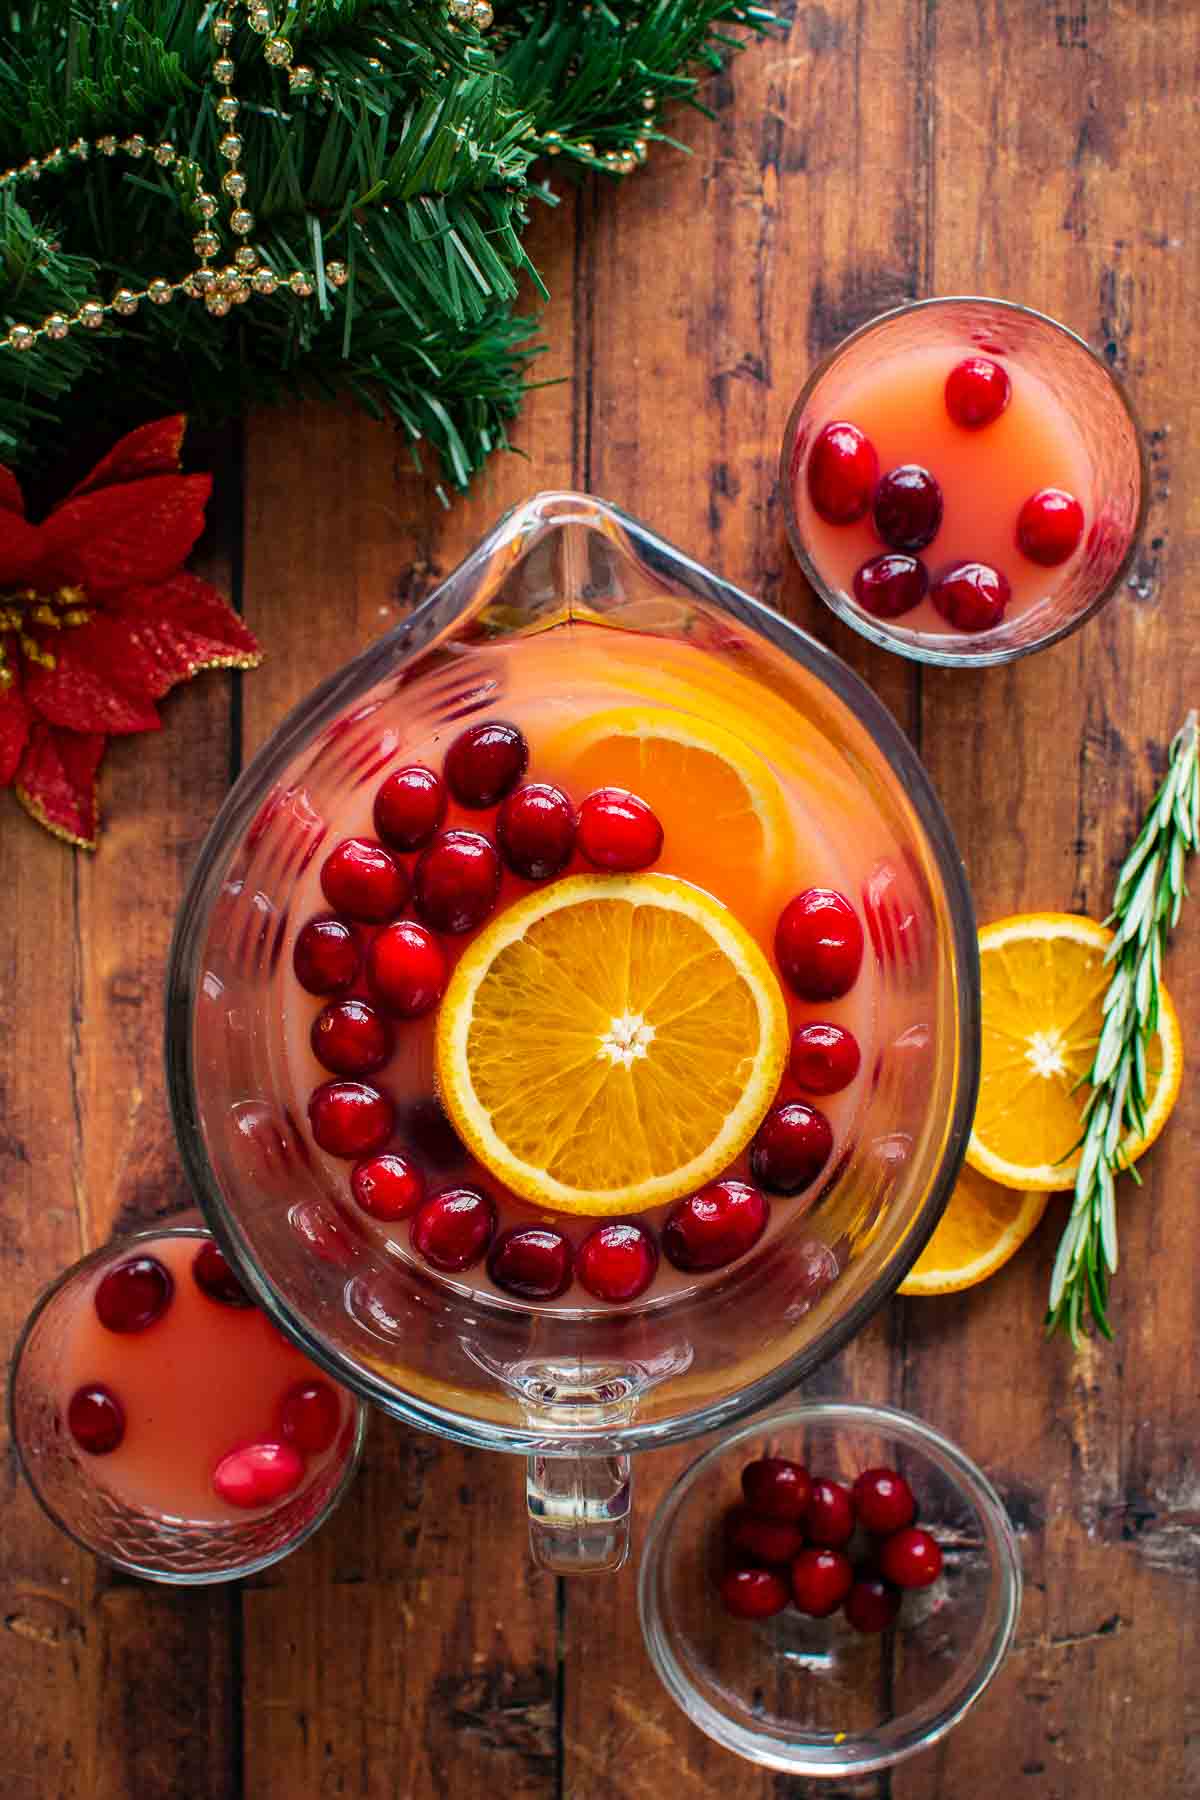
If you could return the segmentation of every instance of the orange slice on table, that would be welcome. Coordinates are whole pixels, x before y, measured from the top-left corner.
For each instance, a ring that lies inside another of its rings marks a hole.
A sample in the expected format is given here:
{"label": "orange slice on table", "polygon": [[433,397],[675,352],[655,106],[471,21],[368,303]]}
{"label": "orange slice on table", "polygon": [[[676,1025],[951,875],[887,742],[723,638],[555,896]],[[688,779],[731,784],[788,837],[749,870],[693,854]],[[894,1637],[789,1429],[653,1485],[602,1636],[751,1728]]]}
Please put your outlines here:
{"label": "orange slice on table", "polygon": [[591,1214],[620,1214],[671,1201],[711,1180],[746,1146],[774,1097],[788,1052],[788,1013],[778,982],[757,943],[725,906],[702,890],[669,875],[577,875],[537,890],[495,918],[459,961],[440,1007],[436,1036],[436,1069],[443,1102],[458,1132],[475,1156],[513,1191],[550,1209]]}
{"label": "orange slice on table", "polygon": [[[1087,1081],[1102,1024],[1102,1004],[1111,971],[1104,959],[1114,933],[1094,920],[1070,914],[1035,913],[1005,918],[980,930],[982,1001],[982,1065],[980,1094],[966,1160],[974,1169],[1005,1186],[1029,1192],[1070,1188],[1078,1166]],[[1166,989],[1160,986],[1158,1032],[1147,1048],[1147,1108],[1144,1131],[1130,1134],[1121,1147],[1126,1162],[1133,1162],[1156,1140],[1173,1108],[1181,1082],[1183,1055],[1178,1017]]]}
{"label": "orange slice on table", "polygon": [[931,1239],[898,1291],[908,1297],[958,1292],[984,1280],[1005,1265],[1038,1226],[1046,1208],[1050,1195],[1001,1186],[964,1166],[945,1211]]}

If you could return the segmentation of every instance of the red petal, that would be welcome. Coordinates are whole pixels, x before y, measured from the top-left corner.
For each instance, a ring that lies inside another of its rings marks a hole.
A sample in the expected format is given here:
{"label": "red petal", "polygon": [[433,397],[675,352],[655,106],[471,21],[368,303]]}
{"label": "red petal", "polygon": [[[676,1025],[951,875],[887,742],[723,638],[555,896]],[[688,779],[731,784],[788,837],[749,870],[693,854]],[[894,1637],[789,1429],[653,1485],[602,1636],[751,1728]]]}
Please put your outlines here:
{"label": "red petal", "polygon": [[19,685],[15,681],[5,689],[0,690],[0,787],[10,784],[27,740],[32,719],[32,713]]}
{"label": "red petal", "polygon": [[83,626],[44,636],[43,643],[55,656],[56,668],[29,667],[25,681],[26,698],[35,710],[52,725],[72,731],[120,735],[161,728],[153,701],[164,689],[153,654],[144,650],[133,627],[123,618],[100,614]]}
{"label": "red petal", "polygon": [[177,473],[180,467],[180,453],[187,422],[185,414],[175,414],[138,428],[121,439],[113,448],[72,491],[70,498],[110,485],[154,475]]}
{"label": "red petal", "polygon": [[44,539],[40,529],[30,524],[19,512],[0,505],[0,592],[25,585],[31,581],[42,554]]}
{"label": "red petal", "polygon": [[14,474],[6,467],[0,464],[0,508],[11,511],[23,516],[24,512],[24,501],[22,491]]}
{"label": "red petal", "polygon": [[246,669],[254,667],[262,660],[256,639],[214,586],[184,570],[152,589],[135,589],[117,601],[117,612],[146,656],[153,656],[160,672],[160,684],[154,691],[160,695],[177,682],[189,678],[204,669],[227,667]]}
{"label": "red petal", "polygon": [[80,734],[55,729],[35,720],[17,777],[16,790],[19,800],[33,816],[51,832],[80,847],[94,848],[98,819],[96,777],[105,746],[103,734]]}
{"label": "red petal", "polygon": [[68,500],[53,512],[41,528],[42,564],[57,584],[78,583],[92,599],[119,593],[132,585],[158,583],[178,570],[204,527],[204,509],[211,491],[210,475],[159,475],[90,492]]}

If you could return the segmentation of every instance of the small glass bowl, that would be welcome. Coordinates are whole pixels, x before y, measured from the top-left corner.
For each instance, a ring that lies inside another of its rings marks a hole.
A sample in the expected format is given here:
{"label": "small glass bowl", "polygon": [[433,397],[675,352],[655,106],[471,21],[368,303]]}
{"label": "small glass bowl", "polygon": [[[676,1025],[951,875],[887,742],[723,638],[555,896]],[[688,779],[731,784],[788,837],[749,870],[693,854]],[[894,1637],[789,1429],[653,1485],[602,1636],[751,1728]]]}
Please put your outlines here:
{"label": "small glass bowl", "polygon": [[[785,523],[791,546],[809,583],[833,611],[873,643],[917,661],[944,666],[989,666],[1008,662],[1054,643],[1083,625],[1120,588],[1132,559],[1144,518],[1147,478],[1141,431],[1126,392],[1106,363],[1072,330],[1039,311],[1008,300],[955,295],[912,302],[875,317],[844,339],[810,373],[795,403],[784,434],[780,472]],[[804,505],[797,506],[796,489],[812,438],[830,420],[846,416],[842,396],[868,372],[906,354],[944,344],[948,357],[988,353],[1037,375],[1074,426],[1089,461],[1092,478],[1090,521],[1082,552],[1066,570],[1064,579],[1040,602],[991,629],[974,634],[912,629],[903,618],[881,619],[863,609],[850,589],[830,583],[815,560],[806,530]]]}
{"label": "small glass bowl", "polygon": [[[651,1523],[639,1577],[639,1610],[648,1654],[667,1689],[689,1718],[711,1738],[750,1761],[775,1770],[809,1778],[862,1776],[889,1766],[937,1743],[979,1698],[1005,1659],[1020,1611],[1021,1578],[1018,1548],[1002,1503],[987,1479],[956,1447],[925,1423],[887,1407],[815,1402],[768,1415],[732,1433],[692,1464],[666,1496]],[[741,1501],[740,1476],[746,1462],[765,1454],[785,1456],[847,1485],[867,1467],[890,1466],[905,1475],[917,1498],[918,1517],[943,1547],[944,1569],[932,1588],[906,1593],[896,1625],[878,1637],[855,1634],[839,1612],[826,1620],[810,1619],[791,1608],[758,1623],[730,1618],[721,1607],[717,1586],[722,1566],[722,1521],[729,1506]]]}
{"label": "small glass bowl", "polygon": [[339,1506],[356,1472],[362,1455],[368,1410],[360,1400],[343,1389],[349,1409],[335,1449],[314,1477],[278,1505],[229,1521],[196,1521],[130,1505],[108,1489],[103,1480],[103,1459],[81,1453],[65,1428],[58,1387],[63,1321],[81,1294],[106,1268],[169,1237],[212,1241],[209,1231],[192,1225],[149,1229],[111,1242],[68,1268],[40,1295],[21,1332],[12,1359],[8,1392],[8,1428],[21,1470],[45,1514],[75,1542],[122,1571],[152,1581],[176,1585],[205,1585],[246,1577],[283,1559],[315,1532]]}

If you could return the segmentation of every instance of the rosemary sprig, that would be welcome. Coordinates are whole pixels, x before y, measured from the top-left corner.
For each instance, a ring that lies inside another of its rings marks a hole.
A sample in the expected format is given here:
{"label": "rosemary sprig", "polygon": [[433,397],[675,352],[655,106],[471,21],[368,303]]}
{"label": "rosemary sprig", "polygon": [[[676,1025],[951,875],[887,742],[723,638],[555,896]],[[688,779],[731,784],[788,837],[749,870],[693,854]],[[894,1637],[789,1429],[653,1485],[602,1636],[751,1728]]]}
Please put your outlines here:
{"label": "rosemary sprig", "polygon": [[1065,1329],[1077,1347],[1086,1311],[1105,1338],[1113,1337],[1107,1314],[1110,1281],[1118,1266],[1115,1177],[1127,1171],[1140,1181],[1136,1170],[1124,1162],[1121,1147],[1129,1133],[1144,1130],[1147,1095],[1146,1051],[1158,1028],[1158,995],[1166,939],[1177,922],[1186,892],[1185,862],[1200,844],[1200,764],[1196,710],[1192,710],[1172,742],[1167,773],[1117,879],[1109,922],[1116,932],[1105,959],[1113,969],[1103,1003],[1103,1024],[1088,1082],[1092,1086],[1083,1114],[1082,1156],[1076,1178],[1072,1210],[1061,1239],[1052,1276],[1046,1325],[1048,1334]]}

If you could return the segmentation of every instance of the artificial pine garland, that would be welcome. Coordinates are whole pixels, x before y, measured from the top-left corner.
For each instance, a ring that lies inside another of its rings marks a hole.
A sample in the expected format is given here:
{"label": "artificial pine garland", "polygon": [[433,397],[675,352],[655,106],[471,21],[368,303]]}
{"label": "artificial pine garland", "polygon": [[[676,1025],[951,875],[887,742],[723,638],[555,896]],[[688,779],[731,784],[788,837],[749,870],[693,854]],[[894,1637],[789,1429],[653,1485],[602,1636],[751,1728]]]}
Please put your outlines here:
{"label": "artificial pine garland", "polygon": [[695,102],[697,76],[739,45],[721,26],[765,27],[771,14],[738,0],[274,0],[9,0],[0,66],[0,462],[31,466],[63,434],[131,424],[153,411],[184,409],[208,423],[301,389],[349,390],[374,414],[393,417],[413,446],[432,445],[450,481],[464,488],[516,417],[538,345],[535,322],[515,313],[521,272],[535,276],[521,241],[533,202],[554,200],[535,168],[544,157],[617,176],[632,172],[664,135],[660,109],[676,98]]}

